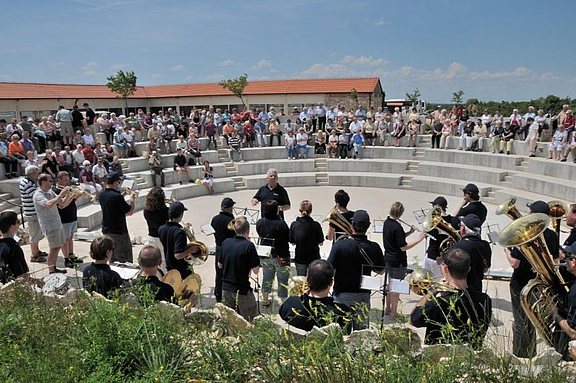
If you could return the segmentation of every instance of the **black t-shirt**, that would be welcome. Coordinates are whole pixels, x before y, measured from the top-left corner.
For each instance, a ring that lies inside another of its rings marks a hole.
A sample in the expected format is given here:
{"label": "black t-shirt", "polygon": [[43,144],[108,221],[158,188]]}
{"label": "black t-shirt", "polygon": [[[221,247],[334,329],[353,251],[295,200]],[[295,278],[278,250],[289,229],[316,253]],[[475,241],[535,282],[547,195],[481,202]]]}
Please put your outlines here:
{"label": "black t-shirt", "polygon": [[214,234],[216,247],[217,246],[221,247],[224,240],[228,238],[234,238],[235,234],[234,230],[228,230],[228,224],[235,218],[232,214],[227,212],[221,211],[220,213],[212,218],[211,225],[215,232]]}
{"label": "black t-shirt", "polygon": [[75,128],[81,128],[82,126],[82,120],[84,120],[84,116],[82,114],[79,110],[74,110],[71,112],[72,120],[72,126]]}
{"label": "black t-shirt", "polygon": [[185,167],[186,165],[187,160],[185,155],[176,155],[174,158],[174,169],[177,167]]}
{"label": "black t-shirt", "polygon": [[[77,209],[76,202],[72,201],[69,205],[64,208],[58,208],[59,215],[63,224],[68,223],[77,222]],[[53,190],[56,195],[60,195],[61,191],[57,186],[53,186],[52,190]]]}
{"label": "black t-shirt", "polygon": [[[340,228],[339,228],[335,225],[331,223],[330,222],[329,227],[332,227],[335,231],[335,235],[334,239],[337,240],[341,237],[347,234],[347,233],[342,232]],[[348,211],[344,213],[341,213],[344,218],[351,224],[352,220],[352,218],[355,212],[353,211]]]}
{"label": "black t-shirt", "polygon": [[249,279],[249,274],[253,268],[260,266],[260,260],[255,245],[250,241],[244,237],[240,236],[236,236],[233,238],[224,239],[222,246],[222,251],[218,260],[223,266],[222,289],[227,291],[238,292],[243,295],[245,295],[252,291]]}
{"label": "black t-shirt", "polygon": [[152,237],[158,238],[158,228],[166,223],[169,219],[168,211],[168,207],[164,206],[160,210],[152,211],[144,209],[144,216],[148,226],[148,235]]}
{"label": "black t-shirt", "polygon": [[[335,270],[333,291],[336,293],[364,293],[369,291],[360,288],[361,278],[362,275],[370,275],[372,271],[380,271],[384,269],[384,257],[381,249],[378,243],[368,240],[366,235],[355,234],[350,237],[335,242],[331,249],[328,262],[332,264]],[[360,249],[363,249],[368,259],[364,257]]]}
{"label": "black t-shirt", "polygon": [[126,202],[123,196],[117,190],[110,188],[105,188],[100,195],[99,200],[102,211],[102,234],[124,234],[128,232],[126,221],[126,215],[131,209],[130,204]]}
{"label": "black t-shirt", "polygon": [[470,270],[467,276],[467,281],[469,289],[480,291],[482,290],[482,281],[484,277],[484,269],[491,266],[491,260],[492,250],[490,244],[486,241],[482,240],[479,236],[465,236],[452,247],[462,249],[468,252],[470,256]]}
{"label": "black t-shirt", "polygon": [[569,235],[566,239],[564,243],[566,246],[570,245],[575,242],[576,242],[576,228],[572,228]]}
{"label": "black t-shirt", "polygon": [[29,270],[23,251],[16,241],[12,238],[0,238],[0,282],[5,283],[18,277],[28,272]]}
{"label": "black t-shirt", "polygon": [[293,296],[286,299],[279,309],[279,314],[282,319],[290,325],[309,332],[314,326],[318,327],[322,327],[332,323],[338,323],[341,327],[347,331],[351,330],[350,324],[352,319],[350,316],[350,308],[344,304],[335,303],[332,297],[316,298],[304,294],[299,297]]}
{"label": "black t-shirt", "polygon": [[448,292],[438,293],[433,300],[428,301],[424,306],[415,307],[411,315],[411,323],[416,327],[426,327],[425,344],[436,344],[440,343],[461,344],[466,343],[470,344],[476,349],[480,348],[489,326],[492,314],[492,306],[490,298],[487,294],[469,289],[456,292]]}
{"label": "black t-shirt", "polygon": [[406,235],[401,225],[397,220],[388,217],[383,223],[383,242],[385,263],[389,263],[391,267],[407,267],[407,253],[401,250],[401,248],[407,245],[406,239]]}
{"label": "black t-shirt", "polygon": [[164,248],[167,270],[177,269],[180,273],[183,279],[192,274],[191,270],[189,268],[189,264],[183,259],[176,259],[174,254],[184,252],[187,242],[187,237],[185,232],[179,223],[172,222],[168,222],[158,228],[159,238]]}
{"label": "black t-shirt", "polygon": [[[261,202],[261,214],[263,217],[263,203],[270,200],[274,200],[277,201],[279,206],[290,205],[290,202],[287,191],[278,183],[274,189],[271,189],[266,185],[261,186],[255,195],[254,198]],[[281,219],[284,219],[283,211],[279,211],[279,215]]]}
{"label": "black t-shirt", "polygon": [[482,225],[485,221],[487,216],[487,209],[485,205],[480,201],[471,201],[459,210],[456,216],[459,217],[464,217],[470,214],[476,214],[480,218]]}
{"label": "black t-shirt", "polygon": [[115,289],[119,288],[123,285],[123,281],[118,273],[112,270],[108,264],[99,264],[93,263],[84,268],[82,279],[83,288],[89,292],[96,292],[106,297],[109,297],[109,293]]}
{"label": "black t-shirt", "polygon": [[[520,291],[530,280],[536,277],[536,275],[530,263],[522,253],[516,248],[511,248],[511,257],[520,261],[518,268],[514,269],[511,281],[511,285],[516,291]],[[559,257],[559,243],[558,238],[554,231],[548,228],[544,232],[544,236],[546,244],[554,260]]]}
{"label": "black t-shirt", "polygon": [[92,108],[87,108],[85,110],[87,125],[93,125],[96,117],[96,115]]}
{"label": "black t-shirt", "polygon": [[272,257],[290,258],[289,247],[289,229],[285,221],[281,220],[279,217],[275,219],[262,218],[257,221],[256,228],[258,234],[261,239],[260,244],[263,245],[272,246]]}
{"label": "black t-shirt", "polygon": [[174,302],[174,290],[172,286],[159,280],[157,276],[139,276],[133,284],[133,288],[135,287],[138,289],[149,287],[154,296],[154,301],[161,301]]}
{"label": "black t-shirt", "polygon": [[295,244],[295,262],[299,264],[308,264],[317,259],[320,259],[320,253],[319,244],[324,241],[324,236],[321,225],[310,217],[306,216],[307,217],[299,217],[291,224],[289,232],[289,242]]}

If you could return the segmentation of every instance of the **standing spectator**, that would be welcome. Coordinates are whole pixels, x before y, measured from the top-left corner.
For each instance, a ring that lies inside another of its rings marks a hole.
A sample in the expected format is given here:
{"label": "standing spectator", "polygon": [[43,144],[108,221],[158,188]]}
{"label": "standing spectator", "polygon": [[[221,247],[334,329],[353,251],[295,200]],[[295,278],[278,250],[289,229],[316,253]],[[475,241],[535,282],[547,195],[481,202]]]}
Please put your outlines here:
{"label": "standing spectator", "polygon": [[217,150],[217,143],[216,139],[217,133],[217,127],[213,121],[212,120],[208,120],[205,126],[205,132],[207,139],[208,137],[208,143],[207,147],[208,151],[210,148],[210,144],[213,143],[214,147],[214,150]]}
{"label": "standing spectator", "polygon": [[85,121],[84,117],[80,111],[78,105],[74,105],[71,113],[72,117],[72,127],[73,131],[77,131],[78,130],[83,131],[86,126],[87,128],[87,125],[85,126],[86,121]]}
{"label": "standing spectator", "polygon": [[288,156],[288,160],[296,159],[296,138],[294,135],[292,130],[288,130],[284,138],[285,143],[285,147],[287,151]]}
{"label": "standing spectator", "polygon": [[61,135],[63,139],[64,144],[70,145],[73,143],[72,139],[74,132],[72,121],[72,113],[64,107],[65,106],[60,105],[56,114],[55,118],[56,122],[60,124],[59,127],[61,131]]}
{"label": "standing spectator", "polygon": [[237,133],[235,129],[234,129],[231,136],[227,139],[229,149],[231,149],[231,160],[234,161],[234,154],[238,154],[238,159],[242,162],[244,162],[243,159],[241,144],[241,140]]}
{"label": "standing spectator", "polygon": [[49,246],[49,251],[47,263],[50,274],[55,273],[66,273],[66,270],[57,268],[56,265],[58,254],[65,241],[64,231],[62,225],[57,205],[66,206],[73,200],[73,195],[69,191],[69,187],[65,187],[58,196],[52,190],[52,179],[50,175],[46,174],[41,174],[38,178],[38,190],[34,193],[33,200],[34,206],[36,210],[39,224],[43,234],[47,238]]}
{"label": "standing spectator", "polygon": [[303,200],[300,204],[300,216],[291,224],[289,234],[289,242],[295,245],[295,260],[296,272],[298,276],[305,276],[309,265],[313,261],[320,258],[320,251],[319,246],[323,245],[324,237],[321,225],[311,217],[312,209],[312,204],[307,200]]}
{"label": "standing spectator", "polygon": [[124,198],[117,189],[120,182],[120,176],[115,173],[110,173],[106,180],[106,187],[102,192],[99,199],[102,212],[102,233],[110,236],[113,240],[115,245],[115,250],[111,261],[128,262],[133,262],[132,246],[126,223],[126,216],[132,214],[137,196],[133,192],[130,196],[130,203],[127,203]]}
{"label": "standing spectator", "polygon": [[158,151],[154,151],[150,154],[148,162],[149,162],[150,170],[151,173],[153,186],[157,186],[156,176],[160,176],[161,183],[161,187],[165,187],[165,176],[163,171],[162,162],[161,156],[158,149]]}
{"label": "standing spectator", "polygon": [[94,136],[96,132],[95,130],[96,116],[96,115],[92,108],[90,108],[88,103],[83,103],[83,107],[85,111],[86,117],[85,119],[87,127],[89,128],[92,135]]}

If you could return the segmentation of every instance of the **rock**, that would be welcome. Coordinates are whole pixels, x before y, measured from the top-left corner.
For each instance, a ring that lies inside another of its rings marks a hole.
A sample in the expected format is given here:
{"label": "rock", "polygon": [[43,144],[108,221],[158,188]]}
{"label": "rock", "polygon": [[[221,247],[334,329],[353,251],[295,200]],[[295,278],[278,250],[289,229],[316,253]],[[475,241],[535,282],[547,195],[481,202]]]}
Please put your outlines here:
{"label": "rock", "polygon": [[347,347],[352,353],[356,352],[363,351],[373,350],[381,345],[380,335],[378,330],[374,329],[364,329],[362,330],[354,331],[349,335],[345,341]]}
{"label": "rock", "polygon": [[61,298],[62,303],[63,303],[67,305],[72,305],[76,303],[77,301],[81,299],[85,299],[91,295],[85,290],[83,289],[76,289],[72,288],[67,291]]}
{"label": "rock", "polygon": [[234,310],[228,307],[221,303],[216,303],[215,308],[226,325],[227,333],[230,334],[234,334],[238,332],[253,328],[252,324],[246,320]]}
{"label": "rock", "polygon": [[395,348],[395,349],[417,351],[421,349],[422,342],[418,333],[410,328],[405,326],[395,325],[385,327],[380,335],[382,339],[382,343],[384,347]]}
{"label": "rock", "polygon": [[446,360],[453,360],[456,358],[469,359],[474,352],[474,350],[466,345],[439,344],[426,346],[422,349],[422,356],[428,360],[432,361],[439,362]]}
{"label": "rock", "polygon": [[307,333],[305,337],[309,338],[324,339],[331,335],[335,335],[341,337],[343,336],[341,327],[336,323],[332,323],[325,326],[319,328],[319,327],[314,326],[312,330]]}

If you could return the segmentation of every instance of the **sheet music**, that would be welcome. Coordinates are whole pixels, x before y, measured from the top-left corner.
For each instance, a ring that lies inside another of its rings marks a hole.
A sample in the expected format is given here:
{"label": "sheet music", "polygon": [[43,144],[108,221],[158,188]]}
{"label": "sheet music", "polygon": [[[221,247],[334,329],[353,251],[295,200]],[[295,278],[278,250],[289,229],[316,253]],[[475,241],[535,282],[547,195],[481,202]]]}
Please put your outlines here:
{"label": "sheet music", "polygon": [[133,190],[133,187],[135,182],[134,180],[124,179],[120,187],[129,188]]}
{"label": "sheet music", "polygon": [[394,293],[405,294],[410,294],[410,289],[409,284],[406,280],[402,280],[390,278],[389,287],[389,291]]}
{"label": "sheet music", "polygon": [[165,197],[165,198],[169,200],[173,198],[172,197],[173,191],[171,190],[164,189]]}
{"label": "sheet music", "polygon": [[215,231],[213,227],[208,223],[201,226],[201,232],[205,234],[206,235],[211,235],[215,233]]}
{"label": "sheet music", "polygon": [[118,273],[123,280],[131,280],[137,277],[140,271],[140,270],[141,269],[130,266],[123,264],[119,264],[117,265],[113,264],[109,266],[111,267],[110,268]]}

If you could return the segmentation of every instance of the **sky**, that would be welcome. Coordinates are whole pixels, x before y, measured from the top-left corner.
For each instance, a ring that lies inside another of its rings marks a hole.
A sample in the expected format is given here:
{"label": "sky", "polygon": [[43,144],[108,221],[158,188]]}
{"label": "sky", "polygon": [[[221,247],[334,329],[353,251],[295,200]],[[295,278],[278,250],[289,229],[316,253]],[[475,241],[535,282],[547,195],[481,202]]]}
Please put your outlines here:
{"label": "sky", "polygon": [[0,81],[52,83],[105,84],[108,76],[119,70],[135,71],[139,85],[150,85],[217,82],[247,74],[249,81],[304,78],[379,77],[387,98],[403,98],[418,88],[422,99],[431,102],[450,102],[455,91],[463,90],[465,99],[475,98],[481,101],[526,100],[552,95],[576,98],[576,0],[434,0],[166,0],[20,0],[2,2]]}

